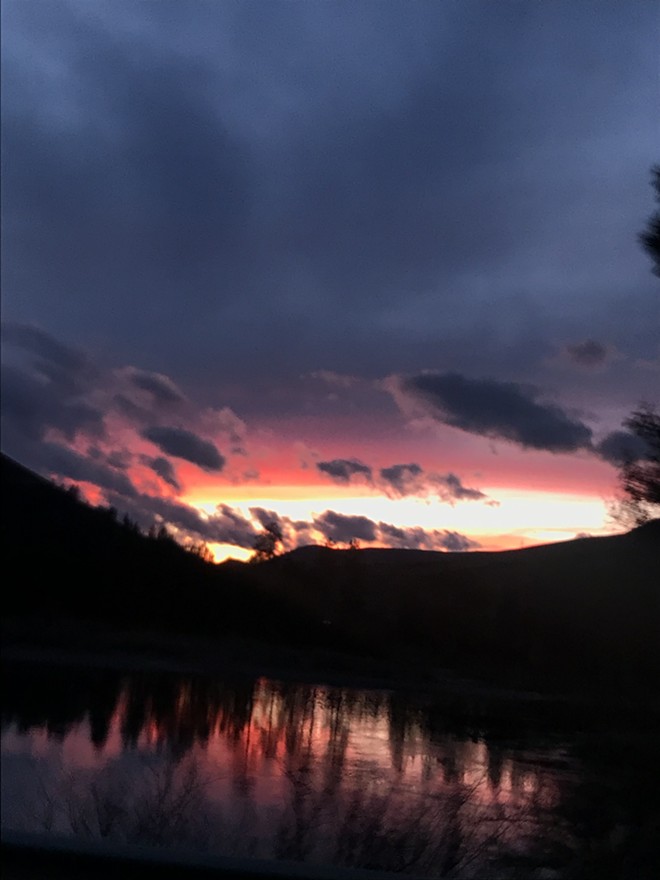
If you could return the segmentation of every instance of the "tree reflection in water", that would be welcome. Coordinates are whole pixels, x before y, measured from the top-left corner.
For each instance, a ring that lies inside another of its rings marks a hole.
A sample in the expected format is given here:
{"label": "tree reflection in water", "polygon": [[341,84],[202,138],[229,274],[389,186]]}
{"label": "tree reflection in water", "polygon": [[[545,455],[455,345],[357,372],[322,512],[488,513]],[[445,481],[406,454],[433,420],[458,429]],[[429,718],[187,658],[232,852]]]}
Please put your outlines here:
{"label": "tree reflection in water", "polygon": [[499,863],[498,876],[514,876],[521,863],[574,865],[579,846],[574,833],[579,825],[571,811],[587,778],[560,735],[550,736],[546,717],[524,726],[521,719],[492,718],[477,704],[464,708],[400,693],[284,683],[245,678],[226,682],[211,677],[144,672],[132,674],[61,668],[46,670],[25,665],[8,670],[3,713],[3,764],[10,783],[3,782],[4,827],[64,831],[160,845],[186,842],[220,852],[461,877],[483,876],[484,866]]}

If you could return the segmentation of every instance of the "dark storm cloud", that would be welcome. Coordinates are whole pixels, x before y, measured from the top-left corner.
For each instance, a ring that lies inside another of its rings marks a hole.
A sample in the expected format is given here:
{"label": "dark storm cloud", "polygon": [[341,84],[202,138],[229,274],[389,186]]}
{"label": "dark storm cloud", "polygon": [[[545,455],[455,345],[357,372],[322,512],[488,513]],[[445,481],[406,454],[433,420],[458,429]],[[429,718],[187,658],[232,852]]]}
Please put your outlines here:
{"label": "dark storm cloud", "polygon": [[598,443],[595,448],[598,455],[605,460],[616,467],[626,463],[641,460],[647,457],[650,449],[643,439],[626,431],[617,430],[609,434]]}
{"label": "dark storm cloud", "polygon": [[65,478],[78,482],[85,482],[90,483],[124,498],[137,499],[138,494],[130,479],[123,472],[116,470],[90,458],[80,455],[69,448],[55,443],[44,443],[39,446],[39,466],[42,471],[46,471],[60,478]]}
{"label": "dark storm cloud", "polygon": [[439,540],[439,545],[444,549],[451,552],[462,552],[479,547],[479,543],[461,534],[454,531],[445,530]]}
{"label": "dark storm cloud", "polygon": [[132,422],[138,423],[148,421],[152,416],[151,411],[140,406],[135,403],[124,394],[119,393],[113,396],[113,402],[117,409]]}
{"label": "dark storm cloud", "polygon": [[427,530],[420,527],[400,527],[384,522],[376,522],[364,516],[347,515],[328,510],[313,520],[313,526],[327,540],[341,544],[347,544],[354,540],[369,542],[377,542],[391,548],[462,551],[478,548],[478,543],[457,532],[446,530]]}
{"label": "dark storm cloud", "polygon": [[272,522],[277,523],[281,529],[283,520],[276,511],[258,507],[250,507],[249,511],[251,515],[261,526],[265,526]]}
{"label": "dark storm cloud", "polygon": [[316,543],[318,537],[315,533],[314,525],[311,521],[299,520],[293,520],[289,517],[280,515],[277,511],[256,507],[250,507],[249,513],[262,529],[271,524],[275,524],[281,535],[284,549],[288,551],[303,546]]}
{"label": "dark storm cloud", "polygon": [[[623,309],[647,271],[631,230],[646,216],[647,170],[656,147],[654,122],[655,17],[650,5],[423,3],[412,17],[402,3],[222,3],[183,5],[168,3],[8,2],[3,10],[5,32],[3,114],[5,301],[17,316],[101,342],[131,363],[136,350],[171,374],[200,378],[222,365],[250,378],[275,370],[290,375],[326,366],[338,373],[414,370],[442,351],[465,370],[469,358],[498,369],[504,351],[512,369],[530,366],[547,344],[547,333],[565,328],[565,306],[570,303],[574,322],[593,314],[594,290],[600,299],[594,334]],[[645,290],[640,309],[617,324],[617,332],[646,350],[654,334],[644,317]]]}
{"label": "dark storm cloud", "polygon": [[421,466],[415,463],[408,464],[397,464],[381,469],[379,473],[381,479],[399,495],[409,494],[411,489],[411,483],[414,492],[417,483],[417,479],[423,472]]}
{"label": "dark storm cloud", "polygon": [[356,459],[333,459],[335,460],[317,462],[316,467],[322,473],[326,474],[336,481],[345,484],[350,483],[355,477],[359,477],[370,482],[372,478],[372,468]]}
{"label": "dark storm cloud", "polygon": [[90,446],[87,450],[87,456],[95,461],[104,463],[113,469],[127,471],[133,460],[133,455],[127,450],[113,450],[106,452],[95,446]]}
{"label": "dark storm cloud", "polygon": [[[59,59],[61,76],[47,88],[48,99],[37,85],[44,68],[12,51],[5,96],[3,142],[5,197],[9,206],[6,236],[18,259],[12,265],[24,278],[30,246],[37,249],[58,294],[74,325],[80,327],[96,312],[113,332],[121,326],[129,333],[131,322],[142,330],[183,315],[178,301],[196,284],[203,289],[228,279],[219,266],[240,248],[236,236],[249,194],[245,154],[212,106],[213,73],[205,65],[159,49],[149,40],[124,41],[86,5],[36,4],[29,9],[14,4],[10,11],[13,25],[29,39],[40,40],[33,28],[50,33],[41,49],[45,66],[53,55]],[[32,296],[42,302],[53,297],[53,290],[36,291],[38,276],[45,282],[44,269],[27,270]],[[211,277],[205,274],[209,258],[219,262]],[[126,9],[117,7],[118,23]]]}
{"label": "dark storm cloud", "polygon": [[358,515],[346,515],[329,510],[318,516],[313,518],[314,528],[323,535],[325,539],[340,543],[347,543],[353,540],[357,540],[370,542],[376,540],[377,535],[375,523],[367,517]]}
{"label": "dark storm cloud", "polygon": [[157,403],[165,406],[173,404],[181,403],[185,398],[183,394],[169,377],[156,373],[152,373],[136,370],[130,374],[130,381],[137,387],[150,393]]}
{"label": "dark storm cloud", "polygon": [[257,532],[252,523],[242,515],[240,511],[223,504],[218,506],[214,514],[204,516],[190,506],[174,500],[141,494],[133,498],[127,498],[109,491],[106,496],[108,502],[118,509],[120,513],[128,514],[144,530],[149,528],[156,522],[161,522],[183,533],[186,537],[200,539],[213,543],[224,543],[248,549],[252,548]]}
{"label": "dark storm cloud", "polygon": [[134,456],[127,450],[116,450],[110,452],[107,456],[106,461],[112,467],[121,470],[127,470],[131,463]]}
{"label": "dark storm cloud", "polygon": [[443,550],[461,552],[478,548],[481,544],[457,532],[446,530],[427,530],[420,527],[398,527],[388,523],[380,522],[377,527],[379,540],[391,548],[408,549]]}
{"label": "dark storm cloud", "polygon": [[89,368],[89,362],[86,356],[78,350],[62,343],[49,334],[34,326],[10,323],[2,325],[2,337],[4,342],[18,346],[37,356],[40,360],[53,363],[67,372],[78,373]]}
{"label": "dark storm cloud", "polygon": [[39,459],[38,445],[53,430],[72,442],[79,433],[98,439],[105,435],[104,414],[89,397],[99,376],[98,371],[86,354],[61,342],[41,329],[32,326],[4,323],[2,327],[3,357],[1,376],[2,393],[0,398],[3,426],[3,450],[23,461],[28,454],[32,465]]}
{"label": "dark storm cloud", "polygon": [[459,477],[452,473],[447,474],[437,478],[438,482],[444,485],[449,498],[455,500],[481,500],[487,497],[484,493],[477,489],[464,486]]}
{"label": "dark storm cloud", "polygon": [[291,543],[284,545],[291,549],[317,543],[314,534],[314,527],[312,521],[296,520],[290,520],[289,523],[292,535],[285,538]]}
{"label": "dark storm cloud", "polygon": [[163,426],[154,426],[141,431],[141,436],[158,446],[165,453],[190,462],[208,471],[221,471],[226,461],[214,444],[185,429]]}
{"label": "dark storm cloud", "polygon": [[214,536],[213,540],[219,543],[226,543],[249,549],[253,547],[256,535],[256,530],[253,524],[239,511],[234,509],[227,505],[221,504],[216,509],[216,513],[209,518]]}
{"label": "dark storm cloud", "polygon": [[34,441],[42,440],[49,429],[54,429],[71,441],[80,430],[100,437],[104,430],[102,413],[86,402],[58,394],[51,383],[42,381],[37,377],[8,364],[3,364],[1,377],[2,389],[0,400],[5,438],[12,434],[20,444],[20,437]]}
{"label": "dark storm cloud", "polygon": [[597,370],[603,368],[612,361],[623,357],[614,346],[590,338],[581,342],[566,345],[563,351],[564,357],[573,365],[586,370]]}
{"label": "dark storm cloud", "polygon": [[207,522],[196,510],[189,506],[172,500],[153,496],[139,495],[132,507],[128,507],[115,497],[108,496],[108,500],[122,512],[126,512],[134,518],[142,528],[149,528],[156,520],[207,540],[212,540],[212,531]]}
{"label": "dark storm cloud", "polygon": [[194,533],[206,541],[214,543],[226,543],[245,548],[252,548],[256,534],[254,526],[238,511],[226,505],[219,505],[215,513],[207,517],[201,515],[194,508],[178,502],[150,496],[142,496],[140,500],[144,509],[152,512],[169,524],[185,531]]}
{"label": "dark storm cloud", "polygon": [[34,326],[6,322],[2,324],[3,358],[6,362],[20,367],[41,380],[45,379],[53,395],[68,399],[87,393],[98,379],[98,371],[86,354],[78,349],[67,345],[39,328]]}
{"label": "dark storm cloud", "polygon": [[546,450],[554,453],[571,452],[591,447],[591,429],[577,418],[571,416],[555,404],[538,402],[539,391],[515,382],[502,382],[491,379],[471,379],[456,373],[425,373],[400,380],[399,387],[402,392],[422,402],[432,417],[446,424],[473,434],[514,442],[526,448]]}
{"label": "dark storm cloud", "polygon": [[261,508],[250,508],[250,514],[263,527],[270,523],[275,523],[283,536],[284,547],[288,550],[310,543],[317,543],[319,533],[324,540],[337,544],[347,544],[355,540],[370,543],[376,542],[390,548],[463,551],[478,548],[479,543],[459,533],[447,530],[430,530],[419,527],[400,527],[384,522],[377,522],[365,516],[344,514],[328,509],[310,521],[295,521],[274,511]]}
{"label": "dark storm cloud", "polygon": [[566,350],[570,358],[576,363],[582,366],[597,366],[603,363],[607,357],[608,353],[608,347],[593,339],[589,339],[579,343],[566,345]]}
{"label": "dark storm cloud", "polygon": [[181,492],[181,486],[177,479],[175,470],[171,462],[167,459],[161,456],[157,457],[142,456],[142,462],[145,464],[177,492]]}
{"label": "dark storm cloud", "polygon": [[379,475],[386,491],[399,497],[413,495],[436,494],[441,500],[451,503],[455,501],[472,500],[483,500],[488,497],[478,489],[464,486],[460,478],[452,472],[442,475],[425,472],[420,465],[414,463],[393,465],[380,470]]}
{"label": "dark storm cloud", "polygon": [[379,522],[378,529],[381,539],[386,544],[391,547],[401,549],[429,549],[428,544],[428,534],[422,527],[399,527],[389,523]]}

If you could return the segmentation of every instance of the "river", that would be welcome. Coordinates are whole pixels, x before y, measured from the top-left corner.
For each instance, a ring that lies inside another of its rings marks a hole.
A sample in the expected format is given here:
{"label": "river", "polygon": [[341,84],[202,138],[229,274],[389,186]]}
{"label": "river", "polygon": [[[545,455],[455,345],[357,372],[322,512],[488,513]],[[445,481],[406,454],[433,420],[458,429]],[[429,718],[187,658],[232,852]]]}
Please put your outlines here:
{"label": "river", "polygon": [[[610,793],[611,803],[598,803],[597,774],[585,758],[594,734],[585,731],[584,718],[565,723],[550,704],[505,703],[496,711],[477,697],[304,684],[257,677],[92,669],[83,667],[14,663],[6,665],[2,729],[2,829],[73,835],[157,846],[180,845],[213,853],[385,869],[437,877],[569,876],[580,857],[589,812],[621,807],[621,792]],[[595,840],[610,839],[615,820],[593,833]]]}

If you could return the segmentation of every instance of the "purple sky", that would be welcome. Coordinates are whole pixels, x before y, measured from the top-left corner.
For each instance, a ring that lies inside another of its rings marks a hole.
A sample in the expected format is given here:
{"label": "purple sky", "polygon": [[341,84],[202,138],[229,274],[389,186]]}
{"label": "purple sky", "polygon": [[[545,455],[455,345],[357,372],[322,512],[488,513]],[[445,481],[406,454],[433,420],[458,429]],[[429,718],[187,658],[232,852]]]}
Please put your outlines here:
{"label": "purple sky", "polygon": [[[657,402],[660,370],[660,298],[650,262],[636,241],[654,207],[649,170],[660,158],[659,72],[660,16],[655,0],[576,2],[372,2],[5,0],[2,5],[2,142],[3,450],[40,472],[84,483],[95,499],[168,520],[165,502],[195,513],[200,497],[234,505],[252,497],[292,501],[273,486],[300,486],[349,515],[348,488],[367,499],[372,523],[374,499],[418,498],[454,509],[499,501],[492,489],[549,492],[541,473],[566,473],[560,492],[601,500],[613,483],[618,436],[601,444],[640,401]],[[438,511],[438,528],[472,535],[481,530]],[[485,531],[515,532],[513,515]]]}

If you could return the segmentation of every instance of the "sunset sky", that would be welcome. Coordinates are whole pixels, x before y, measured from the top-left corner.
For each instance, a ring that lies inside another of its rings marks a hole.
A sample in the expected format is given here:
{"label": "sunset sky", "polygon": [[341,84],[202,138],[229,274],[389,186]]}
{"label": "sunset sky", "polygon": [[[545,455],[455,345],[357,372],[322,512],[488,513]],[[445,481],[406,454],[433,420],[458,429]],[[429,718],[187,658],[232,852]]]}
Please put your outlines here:
{"label": "sunset sky", "polygon": [[660,302],[657,279],[637,239],[654,207],[649,171],[660,159],[660,14],[656,0],[451,1],[447,0],[5,0],[2,4],[2,451],[64,484],[77,483],[91,502],[112,505],[144,526],[162,520],[182,540],[206,541],[216,556],[246,558],[265,522],[279,521],[287,547],[325,541],[455,550],[510,548],[610,531],[606,508],[616,491],[617,461],[634,448],[621,423],[643,400],[657,405],[660,385]]}

